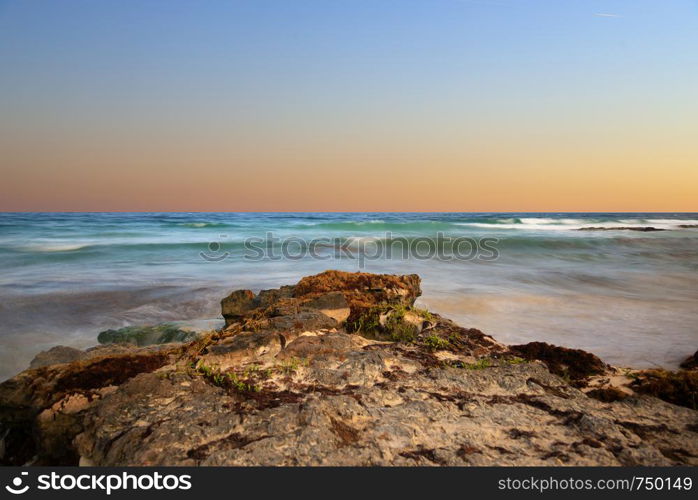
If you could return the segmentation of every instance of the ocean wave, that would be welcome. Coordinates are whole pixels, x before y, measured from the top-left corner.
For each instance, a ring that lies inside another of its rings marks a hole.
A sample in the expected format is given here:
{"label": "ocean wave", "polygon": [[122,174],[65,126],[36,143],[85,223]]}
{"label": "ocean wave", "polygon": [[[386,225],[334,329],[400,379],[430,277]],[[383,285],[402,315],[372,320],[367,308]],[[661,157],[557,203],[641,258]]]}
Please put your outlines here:
{"label": "ocean wave", "polygon": [[690,219],[632,219],[604,220],[592,218],[581,219],[521,218],[519,223],[467,222],[458,223],[458,225],[476,228],[499,230],[503,229],[518,230],[553,231],[564,231],[577,230],[591,227],[612,229],[616,228],[653,227],[666,230],[681,229],[681,225],[691,225],[698,224],[698,221]]}
{"label": "ocean wave", "polygon": [[468,227],[491,229],[506,229],[529,230],[566,230],[578,228],[589,222],[582,219],[539,217],[523,217],[521,218],[480,219],[457,223],[457,225]]}
{"label": "ocean wave", "polygon": [[20,251],[44,253],[65,252],[73,252],[88,248],[93,245],[87,244],[55,244],[48,243],[44,244],[38,244],[30,245],[18,248]]}
{"label": "ocean wave", "polygon": [[527,225],[553,224],[558,224],[563,223],[561,219],[547,218],[521,218],[520,220],[522,224]]}
{"label": "ocean wave", "polygon": [[199,228],[220,227],[235,227],[235,225],[226,223],[210,222],[187,222],[185,223],[176,223],[174,224],[181,227],[194,228]]}
{"label": "ocean wave", "polygon": [[[343,221],[299,224],[292,227],[295,230],[313,230],[350,231],[404,231],[419,232],[445,230],[453,227],[453,223],[441,221],[409,221],[401,222],[395,221],[370,220],[366,221]],[[283,229],[289,229],[288,227]]]}
{"label": "ocean wave", "polygon": [[499,230],[505,229],[518,230],[532,230],[555,231],[566,231],[572,229],[578,229],[585,226],[578,224],[558,224],[546,221],[535,223],[530,221],[524,223],[522,219],[522,223],[514,224],[497,224],[477,222],[467,223],[463,223],[459,225],[475,228]]}
{"label": "ocean wave", "polygon": [[673,226],[682,225],[698,225],[698,219],[646,219],[646,222],[651,225],[660,225],[669,227]]}
{"label": "ocean wave", "polygon": [[[166,253],[188,251],[197,255],[201,252],[212,252],[212,242],[207,241],[187,242],[140,242],[91,243],[77,244],[54,244],[50,243],[19,246],[0,246],[0,251],[11,257],[22,258],[22,265],[30,265],[32,261],[26,259],[31,258],[40,261],[58,259],[101,258],[116,257],[125,253],[145,253],[150,254],[160,252]],[[244,247],[244,242],[240,240],[233,241],[220,241],[216,252],[240,252]]]}

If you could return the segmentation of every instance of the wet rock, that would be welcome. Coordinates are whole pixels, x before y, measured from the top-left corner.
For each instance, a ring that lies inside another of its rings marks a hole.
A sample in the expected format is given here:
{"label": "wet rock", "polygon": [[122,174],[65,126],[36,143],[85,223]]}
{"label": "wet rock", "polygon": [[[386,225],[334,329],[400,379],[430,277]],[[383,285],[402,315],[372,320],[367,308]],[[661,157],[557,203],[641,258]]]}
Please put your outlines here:
{"label": "wet rock", "polygon": [[666,229],[653,227],[652,226],[642,227],[632,226],[628,227],[622,226],[617,227],[585,227],[577,229],[580,231],[613,231],[622,230],[644,232],[663,231]]}

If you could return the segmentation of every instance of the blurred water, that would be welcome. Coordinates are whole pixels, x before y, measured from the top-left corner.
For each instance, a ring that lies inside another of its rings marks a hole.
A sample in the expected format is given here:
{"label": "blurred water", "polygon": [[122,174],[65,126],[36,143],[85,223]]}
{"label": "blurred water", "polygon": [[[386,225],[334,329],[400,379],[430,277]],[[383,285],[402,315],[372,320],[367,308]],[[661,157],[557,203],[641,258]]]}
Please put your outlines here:
{"label": "blurred water", "polygon": [[[37,351],[59,344],[86,347],[95,344],[98,331],[134,324],[218,318],[220,298],[235,288],[263,289],[296,282],[300,277],[327,269],[360,270],[358,259],[336,258],[331,244],[320,249],[324,260],[310,258],[251,261],[244,258],[244,239],[273,233],[275,237],[334,238],[356,245],[392,236],[411,238],[435,237],[439,232],[449,237],[496,238],[497,260],[381,259],[364,261],[363,271],[421,274],[424,294],[419,302],[468,326],[477,327],[503,341],[513,343],[540,340],[590,350],[611,363],[638,367],[655,366],[674,367],[698,347],[698,227],[698,218],[698,214],[536,214],[264,213],[1,213],[0,226],[0,380],[24,369]],[[586,227],[646,227],[665,229],[656,233],[621,230],[579,231]],[[216,262],[203,259],[201,253],[216,257],[228,256]]]}

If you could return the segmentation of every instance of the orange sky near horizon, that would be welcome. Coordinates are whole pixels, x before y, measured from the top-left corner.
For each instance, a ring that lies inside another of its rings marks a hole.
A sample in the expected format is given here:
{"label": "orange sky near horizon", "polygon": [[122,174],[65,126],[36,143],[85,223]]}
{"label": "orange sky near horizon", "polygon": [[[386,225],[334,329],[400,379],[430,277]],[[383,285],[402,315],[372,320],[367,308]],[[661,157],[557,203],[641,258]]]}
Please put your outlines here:
{"label": "orange sky near horizon", "polygon": [[231,132],[227,140],[221,132],[195,130],[184,122],[155,130],[120,130],[118,139],[104,129],[80,130],[80,138],[65,132],[46,132],[37,148],[33,138],[18,134],[4,148],[0,208],[4,211],[468,211],[561,212],[698,211],[698,148],[694,147],[691,127],[639,127],[622,129],[617,122],[591,131],[589,124],[535,121],[526,129],[523,117],[511,117],[510,126],[474,130],[454,125],[448,135],[433,133],[437,116],[413,126],[337,127],[333,130],[322,130],[319,124],[309,123],[300,129],[289,124],[274,131]]}
{"label": "orange sky near horizon", "polygon": [[278,170],[250,162],[238,167],[217,163],[199,164],[193,167],[182,161],[173,161],[170,166],[158,169],[141,167],[138,162],[107,165],[101,169],[69,167],[54,167],[36,177],[36,172],[28,169],[4,177],[0,204],[3,211],[354,211],[438,211],[471,212],[507,211],[518,212],[648,212],[698,212],[698,176],[695,168],[686,161],[675,160],[671,168],[654,173],[643,165],[570,169],[562,171],[542,165],[526,168],[518,165],[496,168],[490,166],[496,159],[480,158],[481,167],[464,167],[450,164],[430,165],[431,158],[420,161],[380,161],[380,167],[371,168],[368,163],[346,164],[346,158],[336,160],[335,168],[324,167],[330,159],[323,158]]}
{"label": "orange sky near horizon", "polygon": [[155,146],[131,155],[94,151],[74,151],[64,146],[8,157],[13,167],[4,170],[0,198],[2,211],[460,211],[552,211],[698,211],[698,155],[688,147],[669,143],[663,147],[634,141],[632,145],[611,147],[592,144],[577,148],[531,144],[497,149],[494,145],[436,150],[408,142],[401,148],[378,147],[366,143],[319,145],[291,148],[270,146],[268,151],[231,151],[209,148],[197,150],[186,144],[174,143],[163,151]]}

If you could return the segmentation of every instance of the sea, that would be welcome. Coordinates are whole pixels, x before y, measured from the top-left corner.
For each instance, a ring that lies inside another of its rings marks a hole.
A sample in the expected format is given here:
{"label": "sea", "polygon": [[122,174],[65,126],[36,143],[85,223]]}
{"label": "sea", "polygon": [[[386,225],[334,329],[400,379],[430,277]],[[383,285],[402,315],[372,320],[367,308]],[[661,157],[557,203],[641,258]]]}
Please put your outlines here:
{"label": "sea", "polygon": [[36,353],[60,344],[82,348],[95,345],[99,331],[126,326],[177,322],[190,328],[205,329],[221,326],[220,300],[232,290],[275,288],[328,269],[421,275],[423,293],[417,304],[448,317],[464,326],[477,328],[508,344],[542,341],[590,351],[617,366],[674,368],[698,348],[698,213],[0,213],[0,381],[25,369]]}

